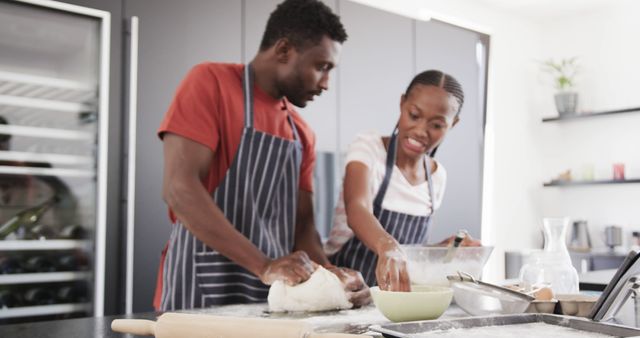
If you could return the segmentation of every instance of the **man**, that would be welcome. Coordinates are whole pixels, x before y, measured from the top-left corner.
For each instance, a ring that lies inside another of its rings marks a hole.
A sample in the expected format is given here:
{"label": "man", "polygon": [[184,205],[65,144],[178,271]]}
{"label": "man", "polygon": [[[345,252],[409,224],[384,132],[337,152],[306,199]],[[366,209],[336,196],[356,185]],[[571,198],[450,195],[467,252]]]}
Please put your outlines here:
{"label": "man", "polygon": [[279,279],[293,286],[307,280],[318,264],[325,265],[342,280],[355,305],[369,303],[369,293],[359,272],[331,266],[323,252],[313,221],[312,194],[312,172],[315,160],[313,133],[291,105],[303,107],[315,96],[328,89],[329,72],[336,66],[342,43],[348,38],[339,18],[319,0],[286,0],[271,14],[258,52],[249,65],[206,63],[195,66],[182,82],[159,130],[159,134],[164,142],[164,167],[163,197],[170,208],[170,217],[174,224],[163,261],[154,303],[158,309],[169,310],[238,303],[265,302],[269,285]]}

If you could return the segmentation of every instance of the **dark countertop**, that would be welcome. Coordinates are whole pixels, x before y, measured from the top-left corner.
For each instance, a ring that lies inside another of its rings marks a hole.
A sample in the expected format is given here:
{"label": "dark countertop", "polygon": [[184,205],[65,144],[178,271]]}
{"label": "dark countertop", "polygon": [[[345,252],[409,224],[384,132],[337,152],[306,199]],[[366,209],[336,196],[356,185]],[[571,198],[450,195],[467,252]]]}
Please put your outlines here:
{"label": "dark countertop", "polygon": [[0,326],[0,337],[13,338],[64,338],[87,338],[91,337],[100,338],[131,338],[131,335],[122,334],[111,331],[110,327],[112,320],[121,318],[142,319],[155,319],[158,313],[150,312],[138,314],[102,317],[91,317],[51,321],[19,324],[4,325]]}
{"label": "dark countertop", "polygon": [[[299,319],[310,323],[316,332],[366,333],[378,337],[381,336],[368,331],[368,327],[373,324],[385,324],[390,322],[373,306],[369,306],[359,309],[317,313],[279,314],[267,313],[267,304],[253,304],[249,305],[234,305],[205,309],[189,311],[191,313],[197,313],[241,317],[263,317],[289,319]],[[110,327],[112,320],[122,318],[155,320],[160,313],[155,312],[139,313],[140,314],[99,317],[92,317],[20,324],[0,325],[0,337],[15,338],[21,337],[30,338],[86,338],[90,337],[101,338],[130,338],[134,336],[112,332]],[[458,306],[452,305],[443,315],[440,319],[468,317]]]}

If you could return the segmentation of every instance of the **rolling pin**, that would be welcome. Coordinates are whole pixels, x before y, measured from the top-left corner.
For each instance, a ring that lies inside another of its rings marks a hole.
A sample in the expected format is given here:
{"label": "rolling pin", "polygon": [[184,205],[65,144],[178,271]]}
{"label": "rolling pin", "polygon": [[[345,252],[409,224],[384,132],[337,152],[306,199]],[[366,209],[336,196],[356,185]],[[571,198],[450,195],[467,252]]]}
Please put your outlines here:
{"label": "rolling pin", "polygon": [[111,324],[111,329],[116,332],[147,336],[153,335],[157,338],[245,338],[249,337],[278,338],[362,338],[371,336],[335,333],[314,333],[310,324],[302,321],[292,320],[257,318],[249,318],[198,314],[164,313],[156,321],[131,319],[116,319]]}

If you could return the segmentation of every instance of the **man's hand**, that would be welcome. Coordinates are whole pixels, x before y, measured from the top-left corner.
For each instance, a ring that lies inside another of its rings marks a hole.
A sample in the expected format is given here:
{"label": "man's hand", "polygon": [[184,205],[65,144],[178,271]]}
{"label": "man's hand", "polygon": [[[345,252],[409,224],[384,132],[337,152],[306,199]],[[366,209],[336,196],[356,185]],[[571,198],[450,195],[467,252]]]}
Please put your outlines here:
{"label": "man's hand", "polygon": [[265,284],[270,285],[277,280],[281,280],[291,286],[296,285],[305,281],[310,277],[317,267],[317,264],[311,260],[305,252],[301,251],[297,251],[293,253],[268,262],[262,269],[259,278]]}
{"label": "man's hand", "polygon": [[371,298],[370,291],[363,278],[360,272],[358,271],[343,267],[338,267],[331,265],[326,267],[327,270],[335,274],[343,284],[346,291],[349,297],[349,301],[353,304],[355,309],[356,308],[367,305],[371,303]]}

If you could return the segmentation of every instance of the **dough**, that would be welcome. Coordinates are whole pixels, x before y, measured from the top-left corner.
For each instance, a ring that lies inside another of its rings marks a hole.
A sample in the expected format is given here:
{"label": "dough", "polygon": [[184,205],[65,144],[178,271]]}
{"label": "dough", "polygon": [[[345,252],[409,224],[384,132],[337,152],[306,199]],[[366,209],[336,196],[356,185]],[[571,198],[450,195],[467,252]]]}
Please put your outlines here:
{"label": "dough", "polygon": [[273,312],[310,312],[352,308],[353,304],[349,302],[347,294],[344,290],[342,284],[337,276],[320,265],[307,281],[295,286],[290,286],[280,280],[273,283],[269,290],[268,298],[269,310]]}

